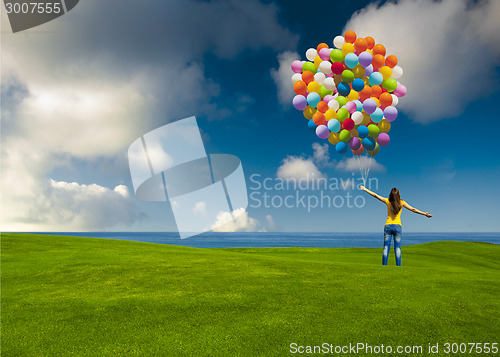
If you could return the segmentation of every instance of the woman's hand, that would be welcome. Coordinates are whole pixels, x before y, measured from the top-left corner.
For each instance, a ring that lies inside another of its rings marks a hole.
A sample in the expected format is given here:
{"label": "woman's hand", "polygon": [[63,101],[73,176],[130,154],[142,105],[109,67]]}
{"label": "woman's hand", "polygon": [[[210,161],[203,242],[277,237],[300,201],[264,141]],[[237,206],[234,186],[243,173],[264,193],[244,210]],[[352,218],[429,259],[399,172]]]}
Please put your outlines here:
{"label": "woman's hand", "polygon": [[428,218],[430,218],[434,216],[429,212],[425,212],[426,213],[424,215]]}
{"label": "woman's hand", "polygon": [[366,190],[365,186],[361,185],[360,184],[359,189],[364,191],[365,190]]}

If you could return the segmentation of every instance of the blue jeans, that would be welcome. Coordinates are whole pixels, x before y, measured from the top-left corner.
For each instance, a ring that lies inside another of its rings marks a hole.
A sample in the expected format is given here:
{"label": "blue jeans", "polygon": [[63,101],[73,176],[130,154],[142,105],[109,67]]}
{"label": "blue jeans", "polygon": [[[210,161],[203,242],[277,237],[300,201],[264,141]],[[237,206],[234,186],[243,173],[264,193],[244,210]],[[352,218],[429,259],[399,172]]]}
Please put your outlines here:
{"label": "blue jeans", "polygon": [[384,230],[384,244],[382,264],[387,265],[391,244],[391,238],[395,239],[394,240],[394,248],[396,260],[396,265],[401,267],[401,244],[402,230],[402,226],[398,224],[388,224],[390,225],[385,225]]}

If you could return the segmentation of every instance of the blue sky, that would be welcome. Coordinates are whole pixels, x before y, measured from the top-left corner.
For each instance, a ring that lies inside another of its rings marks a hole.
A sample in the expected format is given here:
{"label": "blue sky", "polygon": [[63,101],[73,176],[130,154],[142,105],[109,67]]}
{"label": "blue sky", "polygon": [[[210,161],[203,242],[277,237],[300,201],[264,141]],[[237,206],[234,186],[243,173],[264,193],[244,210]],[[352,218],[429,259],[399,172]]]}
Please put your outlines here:
{"label": "blue sky", "polygon": [[[135,199],[127,161],[127,147],[140,135],[170,122],[195,114],[208,152],[234,154],[241,159],[250,194],[256,190],[249,177],[277,179],[279,170],[292,162],[331,179],[358,179],[359,171],[345,169],[350,154],[338,155],[332,146],[310,131],[302,114],[291,106],[290,59],[305,59],[306,50],[323,42],[332,46],[333,38],[351,28],[362,36],[372,36],[400,59],[408,94],[399,100],[399,117],[392,123],[390,144],[379,152],[369,177],[378,179],[378,192],[385,196],[394,185],[402,191],[402,197],[415,207],[436,215],[431,219],[404,212],[403,223],[405,231],[500,231],[498,215],[500,165],[496,131],[500,44],[498,19],[500,8],[496,1],[469,4],[462,1],[409,1],[373,3],[366,1],[263,2],[205,1],[146,2],[139,7],[133,1],[83,1],[64,17],[20,34],[9,34],[8,22],[2,19],[2,230],[43,231],[102,230],[175,231],[175,222],[169,204]],[[250,207],[235,229],[338,232],[379,231],[385,220],[385,206],[364,194],[365,204],[360,208],[280,208]],[[359,196],[359,191],[339,190],[330,194]],[[282,197],[291,193],[275,190],[268,194]],[[314,189],[300,194],[319,195]]]}

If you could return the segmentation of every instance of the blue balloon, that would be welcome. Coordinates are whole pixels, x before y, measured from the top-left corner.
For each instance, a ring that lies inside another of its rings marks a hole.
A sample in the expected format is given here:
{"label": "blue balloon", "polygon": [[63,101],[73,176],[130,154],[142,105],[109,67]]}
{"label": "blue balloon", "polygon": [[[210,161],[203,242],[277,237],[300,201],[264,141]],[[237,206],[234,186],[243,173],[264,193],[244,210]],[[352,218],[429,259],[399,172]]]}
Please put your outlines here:
{"label": "blue balloon", "polygon": [[351,88],[348,83],[344,82],[342,82],[338,84],[337,89],[338,93],[342,96],[348,96],[351,90]]}
{"label": "blue balloon", "polygon": [[370,115],[371,120],[375,123],[378,123],[383,119],[384,113],[381,108],[376,108],[376,110],[371,114]]}
{"label": "blue balloon", "polygon": [[358,65],[358,57],[357,55],[353,53],[350,53],[345,56],[344,61],[347,67],[352,69]]}
{"label": "blue balloon", "polygon": [[335,147],[336,151],[341,154],[343,154],[347,152],[348,146],[346,143],[341,141],[342,142],[337,143]]}
{"label": "blue balloon", "polygon": [[360,78],[356,78],[352,83],[352,89],[358,92],[362,91],[364,89],[365,85],[364,81]]}
{"label": "blue balloon", "polygon": [[315,92],[311,92],[313,93],[309,93],[307,97],[307,104],[315,108],[320,101],[321,101],[321,98],[319,94]]}
{"label": "blue balloon", "polygon": [[315,132],[317,127],[317,126],[311,118],[308,122],[308,128]]}
{"label": "blue balloon", "polygon": [[363,138],[367,137],[369,133],[369,129],[366,127],[368,126],[360,125],[357,129],[359,137],[362,138]]}
{"label": "blue balloon", "polygon": [[330,119],[328,122],[328,127],[331,132],[339,132],[341,127],[341,126],[340,122],[336,119]]}
{"label": "blue balloon", "polygon": [[[369,151],[374,149],[376,145],[376,140],[370,137],[365,137],[362,142],[363,147],[367,150]],[[359,132],[359,127],[358,129],[358,134]]]}
{"label": "blue balloon", "polygon": [[380,85],[383,81],[383,77],[381,73],[377,72],[373,72],[369,77],[369,83],[371,86],[376,85]]}

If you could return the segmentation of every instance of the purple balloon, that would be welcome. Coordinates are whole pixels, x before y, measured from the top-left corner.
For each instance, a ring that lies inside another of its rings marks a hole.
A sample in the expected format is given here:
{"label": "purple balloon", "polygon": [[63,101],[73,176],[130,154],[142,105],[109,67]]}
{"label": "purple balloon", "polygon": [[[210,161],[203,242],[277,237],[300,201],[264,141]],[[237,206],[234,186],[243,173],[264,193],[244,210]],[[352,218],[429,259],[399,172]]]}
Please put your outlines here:
{"label": "purple balloon", "polygon": [[380,146],[385,146],[389,144],[390,140],[390,138],[388,134],[386,133],[380,133],[377,138],[377,141]]}
{"label": "purple balloon", "polygon": [[386,120],[390,122],[394,121],[397,117],[398,113],[398,110],[393,106],[389,106],[384,109],[384,116]]}
{"label": "purple balloon", "polygon": [[302,65],[303,65],[302,61],[298,60],[292,61],[291,68],[294,73],[302,73]]}
{"label": "purple balloon", "polygon": [[330,131],[326,125],[319,125],[316,129],[316,134],[319,138],[323,139],[327,139],[329,135]]}
{"label": "purple balloon", "polygon": [[360,65],[366,68],[367,67],[371,64],[373,58],[371,54],[369,52],[365,51],[360,54],[358,59]]}
{"label": "purple balloon", "polygon": [[398,97],[402,97],[406,94],[407,90],[407,89],[403,84],[399,83],[398,84],[396,88],[393,93],[394,94]]}
{"label": "purple balloon", "polygon": [[324,61],[326,61],[330,60],[330,52],[333,50],[329,48],[322,48],[319,52],[318,54],[320,58]]}
{"label": "purple balloon", "polygon": [[368,77],[372,74],[374,70],[373,69],[373,65],[370,64],[370,65],[365,68],[365,76]]}
{"label": "purple balloon", "polygon": [[352,137],[349,141],[349,145],[351,149],[355,151],[359,149],[361,145],[361,141],[360,140],[358,137]]}
{"label": "purple balloon", "polygon": [[371,114],[376,110],[377,106],[377,104],[374,99],[368,98],[363,103],[363,109],[367,114]]}
{"label": "purple balloon", "polygon": [[293,106],[298,110],[304,110],[307,106],[307,100],[305,96],[301,95],[296,95],[293,99]]}

